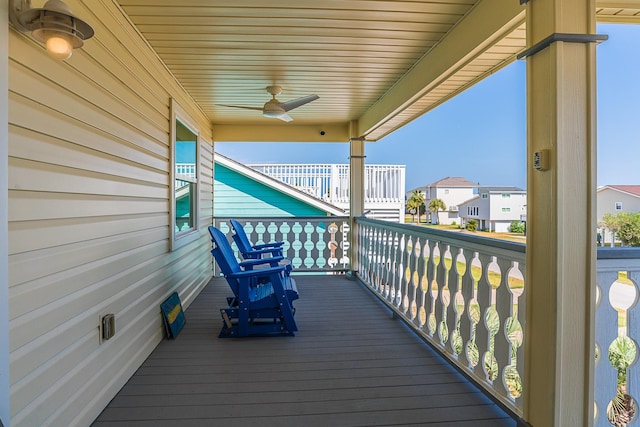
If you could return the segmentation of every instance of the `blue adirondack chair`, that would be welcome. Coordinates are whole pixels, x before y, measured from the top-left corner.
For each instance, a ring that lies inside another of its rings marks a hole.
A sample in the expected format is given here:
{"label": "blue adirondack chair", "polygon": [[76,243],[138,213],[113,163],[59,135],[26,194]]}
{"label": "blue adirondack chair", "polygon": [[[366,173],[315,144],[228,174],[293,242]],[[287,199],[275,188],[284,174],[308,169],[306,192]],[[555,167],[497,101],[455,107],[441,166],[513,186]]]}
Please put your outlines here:
{"label": "blue adirondack chair", "polygon": [[255,259],[262,258],[263,255],[268,254],[272,256],[283,256],[283,248],[284,242],[274,242],[257,245],[252,245],[246,234],[243,226],[235,219],[229,219],[234,233],[233,238],[244,259]]}
{"label": "blue adirondack chair", "polygon": [[285,267],[276,265],[281,261],[283,257],[275,257],[263,259],[253,259],[238,263],[226,236],[216,228],[210,225],[209,230],[214,246],[212,253],[233,293],[233,297],[227,298],[228,306],[220,309],[223,320],[223,325],[219,337],[242,337],[254,335],[293,335],[297,328],[294,318],[295,310],[291,302],[298,298],[298,294],[294,279],[284,274]]}
{"label": "blue adirondack chair", "polygon": [[[244,259],[260,259],[264,256],[279,257],[283,257],[283,248],[284,242],[272,242],[264,244],[254,245],[251,243],[247,236],[243,226],[235,219],[229,219],[233,232],[232,237]],[[288,275],[292,270],[292,268],[290,260],[283,258],[278,265],[285,266],[285,274]]]}

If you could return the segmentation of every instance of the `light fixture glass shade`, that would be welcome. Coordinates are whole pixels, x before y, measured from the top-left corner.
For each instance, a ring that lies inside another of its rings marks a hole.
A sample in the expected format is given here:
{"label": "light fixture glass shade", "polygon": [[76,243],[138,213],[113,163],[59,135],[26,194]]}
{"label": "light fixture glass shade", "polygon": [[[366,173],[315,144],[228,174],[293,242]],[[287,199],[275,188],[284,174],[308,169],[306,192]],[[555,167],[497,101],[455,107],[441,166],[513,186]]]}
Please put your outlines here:
{"label": "light fixture glass shade", "polygon": [[47,31],[45,34],[45,43],[48,54],[53,57],[60,60],[65,60],[72,56],[73,48],[72,42],[68,39],[70,38],[68,34]]}
{"label": "light fixture glass shade", "polygon": [[74,48],[80,47],[84,44],[82,40],[62,26],[57,26],[51,25],[46,29],[36,29],[32,32],[32,36],[37,40],[45,44],[48,53],[52,57],[63,60],[68,59],[72,54]]}

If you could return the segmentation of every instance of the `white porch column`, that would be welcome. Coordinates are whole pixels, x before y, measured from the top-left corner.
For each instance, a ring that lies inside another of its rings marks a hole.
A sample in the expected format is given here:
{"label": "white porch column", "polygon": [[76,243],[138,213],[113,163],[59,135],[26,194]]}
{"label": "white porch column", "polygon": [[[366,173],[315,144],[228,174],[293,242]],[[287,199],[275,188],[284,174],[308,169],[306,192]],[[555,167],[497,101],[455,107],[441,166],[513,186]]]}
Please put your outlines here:
{"label": "white porch column", "polygon": [[[551,36],[548,43],[541,43],[537,52],[532,48],[527,57],[528,194],[527,253],[526,357],[525,376],[526,396],[524,418],[534,427],[589,426],[593,424],[593,386],[594,342],[596,177],[595,48],[595,0],[530,0],[527,4],[527,40],[530,48]],[[540,170],[534,169],[534,153],[542,153]]]}
{"label": "white porch column", "polygon": [[349,212],[350,220],[350,246],[349,255],[351,266],[351,270],[358,271],[358,263],[357,256],[358,252],[357,243],[358,242],[357,235],[358,230],[354,218],[362,216],[364,211],[364,194],[365,188],[364,181],[365,159],[364,149],[365,143],[364,138],[350,138],[350,183],[349,204],[350,208]]}
{"label": "white porch column", "polygon": [[0,9],[5,13],[0,13],[0,27],[4,28],[0,37],[0,92],[3,96],[0,96],[0,422],[5,426],[10,426],[10,409],[9,405],[10,389],[9,366],[8,277],[8,33],[9,29],[8,18],[8,1],[0,0]]}

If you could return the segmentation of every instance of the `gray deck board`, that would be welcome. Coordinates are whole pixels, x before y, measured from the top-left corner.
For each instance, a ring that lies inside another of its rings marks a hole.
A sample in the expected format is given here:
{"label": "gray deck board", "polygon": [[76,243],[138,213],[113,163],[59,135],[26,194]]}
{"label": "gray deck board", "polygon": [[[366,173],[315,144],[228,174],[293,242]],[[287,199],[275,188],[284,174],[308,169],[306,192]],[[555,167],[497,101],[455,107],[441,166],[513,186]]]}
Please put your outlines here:
{"label": "gray deck board", "polygon": [[301,299],[295,302],[298,331],[295,337],[268,337],[233,339],[217,339],[221,321],[218,310],[229,293],[225,280],[214,278],[186,312],[187,324],[177,339],[161,343],[92,425],[96,427],[125,426],[277,426],[515,426],[517,423],[411,332],[357,282],[340,276],[298,276],[297,281]]}

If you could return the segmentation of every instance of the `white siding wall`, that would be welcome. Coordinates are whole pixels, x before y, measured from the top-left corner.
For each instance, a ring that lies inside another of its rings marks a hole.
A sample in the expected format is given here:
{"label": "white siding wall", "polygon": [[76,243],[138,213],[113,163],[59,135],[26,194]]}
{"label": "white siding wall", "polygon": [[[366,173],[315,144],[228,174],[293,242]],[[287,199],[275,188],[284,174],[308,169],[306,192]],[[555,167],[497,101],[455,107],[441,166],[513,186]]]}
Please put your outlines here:
{"label": "white siding wall", "polygon": [[[444,212],[440,211],[438,215],[439,219],[439,224],[451,224],[455,221],[460,224],[460,218],[458,212],[449,212],[450,206],[457,206],[461,203],[472,198],[474,196],[473,192],[473,188],[457,188],[454,187],[450,188],[437,188],[435,192],[435,198],[441,199],[445,204],[448,210]],[[426,202],[427,209],[430,200]]]}
{"label": "white siding wall", "polygon": [[[479,228],[489,228],[493,231],[500,232],[507,232],[512,221],[519,221],[522,214],[526,214],[526,194],[522,193],[506,193],[511,195],[505,199],[499,191],[494,193],[484,193],[488,196],[483,199],[482,194],[478,197],[464,204],[460,204],[460,216],[466,220],[471,219],[478,220],[478,224]],[[468,214],[467,207],[478,207],[478,215]],[[502,208],[509,208],[509,212],[504,212]]]}
{"label": "white siding wall", "polygon": [[480,207],[479,208],[477,217],[482,220],[488,221],[491,217],[490,210],[491,212],[491,199],[488,197],[483,199],[481,194],[476,206]]}
{"label": "white siding wall", "polygon": [[[0,422],[8,427],[10,410],[9,405],[10,388],[9,369],[9,338],[8,315],[8,239],[7,235],[8,197],[7,187],[8,177],[8,101],[6,95],[0,98]],[[0,35],[0,91],[4,94],[8,94],[8,31],[2,31]],[[3,12],[0,16],[0,27],[6,28],[8,24],[8,14]],[[1,10],[7,11],[7,1],[0,1]]]}
{"label": "white siding wall", "polygon": [[[621,212],[640,212],[640,198],[632,195],[609,188],[605,188],[597,192],[597,224],[601,223],[604,215],[607,213],[614,215]],[[597,227],[602,236],[602,243],[611,243],[613,235],[608,229]],[[622,210],[616,210],[615,207],[616,202],[622,202]]]}
{"label": "white siding wall", "polygon": [[[164,336],[158,305],[172,292],[177,290],[187,307],[211,276],[210,242],[205,228],[212,221],[213,161],[210,123],[166,70],[112,0],[68,1],[74,13],[90,22],[97,34],[67,62],[52,60],[32,38],[9,29],[9,153],[8,190],[9,290],[10,408],[13,426],[60,425],[89,425]],[[170,237],[170,123],[169,104],[173,96],[201,127],[201,238],[173,252],[168,252]],[[116,336],[99,345],[98,332],[99,317],[107,312],[116,314]]]}
{"label": "white siding wall", "polygon": [[[510,194],[510,197],[504,198],[501,193],[497,192],[489,194],[490,202],[490,207],[491,211],[489,217],[493,221],[499,221],[503,222],[520,221],[521,215],[526,213],[524,208],[526,205],[526,194],[520,193],[512,193],[506,192],[503,194]],[[506,208],[508,212],[503,211]]]}
{"label": "white siding wall", "polygon": [[[640,212],[640,197],[635,196],[611,189],[605,188],[597,193],[597,222],[601,222],[605,213],[615,214],[623,211],[626,212]],[[622,202],[622,210],[620,211],[615,210],[615,202]]]}

